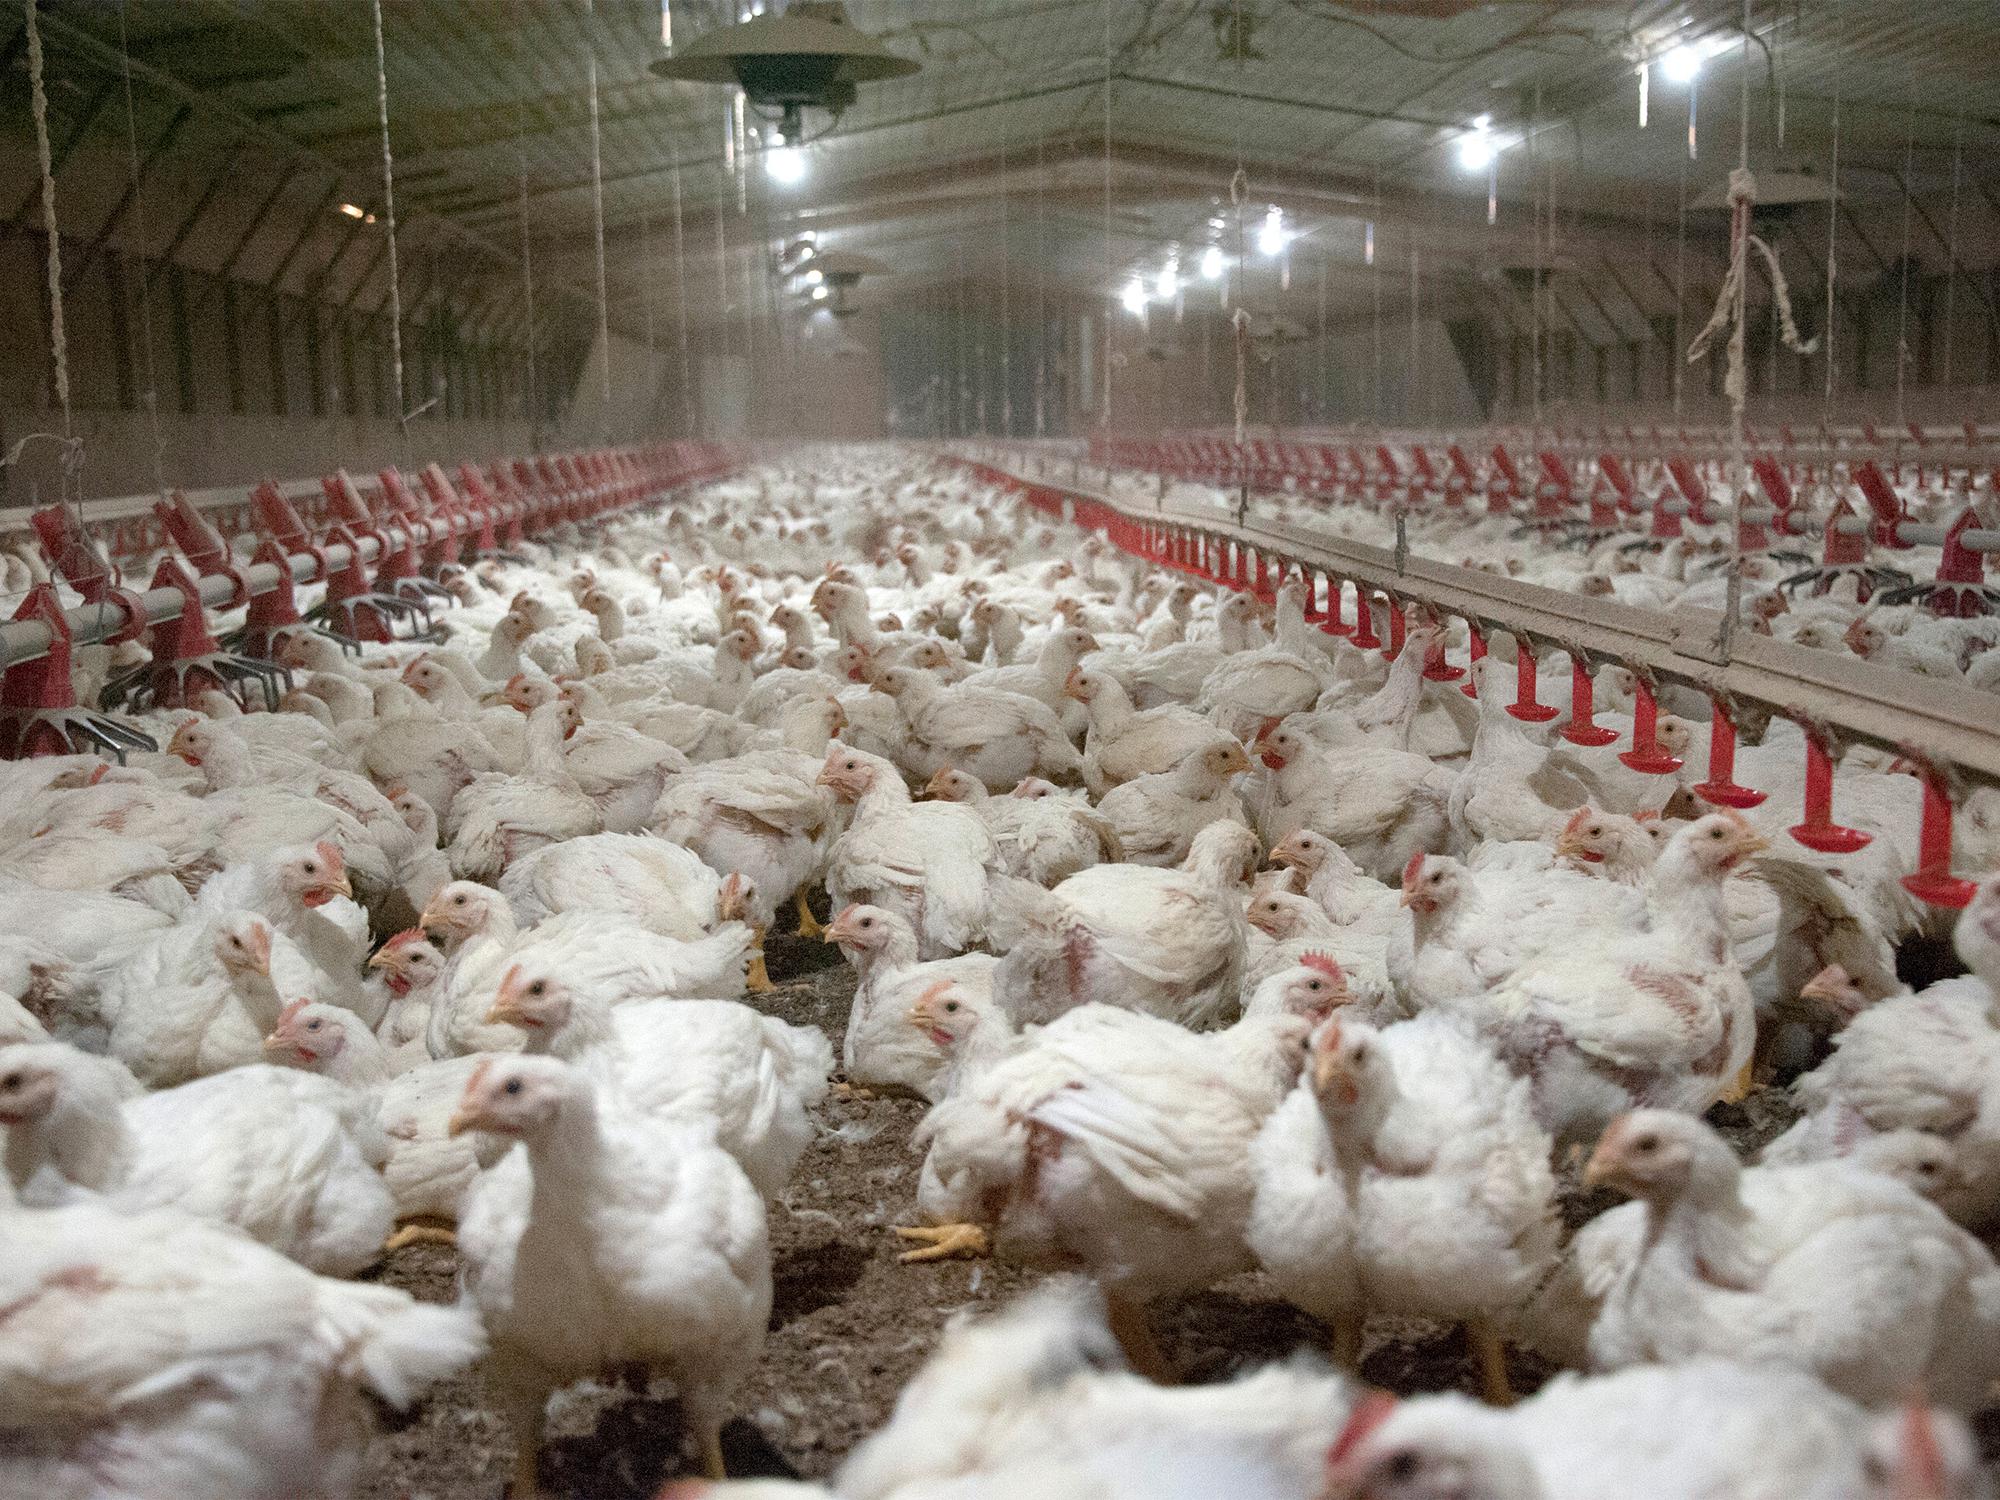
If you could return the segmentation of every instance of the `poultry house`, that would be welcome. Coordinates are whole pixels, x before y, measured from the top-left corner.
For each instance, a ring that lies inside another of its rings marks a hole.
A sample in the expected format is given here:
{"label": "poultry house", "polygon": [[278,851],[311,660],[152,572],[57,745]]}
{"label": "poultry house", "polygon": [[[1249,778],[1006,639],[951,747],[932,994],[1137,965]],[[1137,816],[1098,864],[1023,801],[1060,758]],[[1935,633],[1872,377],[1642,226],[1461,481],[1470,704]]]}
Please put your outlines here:
{"label": "poultry house", "polygon": [[[2000,966],[1999,802],[1955,785],[1942,847],[1931,786],[1874,739],[1830,747],[1825,789],[1785,705],[1733,695],[1734,761],[1696,673],[1633,675],[1590,639],[1503,628],[1514,581],[1633,611],[1717,606],[1716,527],[1687,515],[1688,542],[1633,550],[1460,507],[1456,530],[1411,510],[1405,539],[1475,560],[1497,618],[1430,615],[1428,560],[1394,596],[1260,555],[1165,568],[1158,548],[1205,485],[1140,488],[1114,470],[1097,512],[941,455],[837,449],[764,457],[626,511],[569,511],[454,570],[425,567],[439,638],[358,642],[294,631],[291,690],[135,714],[172,752],[0,763],[0,1104],[9,1155],[0,1240],[87,1210],[109,1255],[177,1212],[160,1243],[253,1273],[251,1251],[364,1278],[352,1307],[397,1311],[387,1287],[464,1288],[406,1380],[337,1296],[321,1329],[292,1313],[223,1343],[275,1403],[327,1394],[330,1427],[271,1446],[335,1493],[530,1494],[649,1493],[676,1472],[743,1469],[761,1440],[802,1476],[788,1495],[970,1494],[1427,1496],[1536,1500],[1567,1494],[1784,1494],[1794,1472],[1833,1500],[1964,1500],[1985,1480],[1960,1414],[1980,1411],[1992,1270],[1976,1240],[2000,1201],[1993,983]],[[1842,591],[1782,590],[1777,568],[1746,577],[1746,631],[1892,662],[1895,642],[1949,654],[1968,683],[1988,637],[1901,603],[1867,611]],[[1685,1204],[1627,1160],[1614,1118],[1664,1106],[1671,1129],[1723,1129],[1742,1216]],[[1371,505],[1252,484],[1245,524],[1340,540],[1391,558],[1395,521]],[[493,1351],[391,1443],[362,1454],[347,1427],[357,1388],[396,1399],[477,1359],[481,1327]],[[144,1436],[138,1493],[292,1494],[310,1485],[172,1469],[181,1438]],[[175,1423],[183,1386],[117,1412],[125,1385],[81,1405],[93,1431]],[[1948,960],[1921,874],[1978,876]],[[1387,1415],[1352,1383],[1521,1400],[1507,1413],[1426,1395]],[[79,1304],[63,1348],[95,1331],[89,1279],[7,1295]],[[1792,836],[1818,809],[1870,842],[1830,854]],[[1642,1193],[1586,1225],[1581,1157],[1596,1182]],[[24,1470],[0,1414],[0,1490]],[[1946,1411],[1895,1412],[1917,1377]],[[1724,813],[1731,775],[1771,796]],[[1553,1379],[1515,1348],[1599,1373]],[[1811,1272],[1871,1295],[1808,1298]]]}

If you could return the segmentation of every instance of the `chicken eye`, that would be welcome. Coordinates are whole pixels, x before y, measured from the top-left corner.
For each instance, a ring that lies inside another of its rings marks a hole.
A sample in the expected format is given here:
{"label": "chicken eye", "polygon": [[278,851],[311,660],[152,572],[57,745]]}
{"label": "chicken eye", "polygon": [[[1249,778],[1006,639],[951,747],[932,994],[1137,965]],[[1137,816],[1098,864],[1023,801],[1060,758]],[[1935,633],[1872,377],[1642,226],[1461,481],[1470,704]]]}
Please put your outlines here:
{"label": "chicken eye", "polygon": [[316,1032],[322,1029],[323,1023],[320,1019],[315,1019],[308,1022],[305,1029],[310,1032]]}
{"label": "chicken eye", "polygon": [[544,995],[546,991],[546,983],[543,981],[537,981],[528,986],[528,994],[538,997]]}
{"label": "chicken eye", "polygon": [[873,926],[873,918],[865,918],[860,921],[858,925],[865,929]]}
{"label": "chicken eye", "polygon": [[951,1001],[946,1003],[944,1008],[947,1014],[956,1014],[961,1008],[959,1002]]}
{"label": "chicken eye", "polygon": [[312,875],[318,873],[318,868],[316,864],[309,861],[302,865],[302,869],[305,874]]}
{"label": "chicken eye", "polygon": [[1308,988],[1316,993],[1323,988],[1322,982],[1318,980],[1313,980],[1308,982]]}
{"label": "chicken eye", "polygon": [[1659,1143],[1657,1138],[1651,1135],[1645,1135],[1636,1139],[1633,1144],[1634,1151],[1642,1154],[1651,1152],[1657,1149]]}
{"label": "chicken eye", "polygon": [[453,898],[453,904],[456,906],[464,906],[467,902],[467,897],[462,895]]}
{"label": "chicken eye", "polygon": [[13,1090],[21,1087],[23,1081],[19,1073],[11,1073],[0,1079],[0,1089]]}
{"label": "chicken eye", "polygon": [[1385,1477],[1393,1481],[1405,1481],[1415,1478],[1419,1471],[1420,1462],[1416,1455],[1404,1450],[1391,1456],[1385,1461],[1382,1471]]}
{"label": "chicken eye", "polygon": [[503,1092],[509,1095],[519,1095],[523,1089],[519,1079],[510,1079],[503,1086]]}

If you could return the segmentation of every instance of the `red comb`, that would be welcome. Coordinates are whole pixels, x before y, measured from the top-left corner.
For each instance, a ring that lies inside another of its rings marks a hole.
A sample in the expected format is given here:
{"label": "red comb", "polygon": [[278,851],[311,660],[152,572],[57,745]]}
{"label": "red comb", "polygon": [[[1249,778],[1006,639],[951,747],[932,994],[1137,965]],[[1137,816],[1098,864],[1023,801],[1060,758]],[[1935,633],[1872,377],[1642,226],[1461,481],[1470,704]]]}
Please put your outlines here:
{"label": "red comb", "polygon": [[383,951],[398,950],[411,944],[425,940],[424,930],[418,926],[395,933],[383,943]]}
{"label": "red comb", "polygon": [[1397,1400],[1394,1395],[1385,1391],[1370,1390],[1353,1408],[1328,1453],[1328,1465],[1340,1463],[1347,1458],[1377,1429],[1393,1414]]}
{"label": "red comb", "polygon": [[1337,984],[1345,984],[1344,972],[1338,962],[1329,954],[1322,952],[1309,952],[1301,956],[1299,962],[1303,966],[1316,971]]}
{"label": "red comb", "polygon": [[1404,869],[1401,880],[1404,889],[1410,889],[1414,884],[1426,857],[1425,853],[1419,850],[1411,856]]}
{"label": "red comb", "polygon": [[1569,818],[1563,828],[1563,834],[1566,836],[1575,832],[1588,817],[1591,809],[1586,805],[1577,809]]}
{"label": "red comb", "polygon": [[336,871],[344,870],[344,856],[339,846],[331,841],[323,840],[316,842],[314,847],[319,854]]}
{"label": "red comb", "polygon": [[299,1014],[311,1001],[304,997],[295,999],[284,1006],[280,1012],[279,1025],[283,1025]]}
{"label": "red comb", "polygon": [[1642,823],[1660,818],[1661,814],[1658,810],[1640,810],[1632,815],[1634,821]]}

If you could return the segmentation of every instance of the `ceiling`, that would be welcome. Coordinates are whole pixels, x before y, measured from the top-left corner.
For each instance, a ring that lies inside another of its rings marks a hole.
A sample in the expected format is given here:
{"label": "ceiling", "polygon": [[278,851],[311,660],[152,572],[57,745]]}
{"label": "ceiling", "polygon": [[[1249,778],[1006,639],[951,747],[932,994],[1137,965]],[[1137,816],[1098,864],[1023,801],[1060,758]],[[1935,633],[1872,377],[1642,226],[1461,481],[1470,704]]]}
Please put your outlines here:
{"label": "ceiling", "polygon": [[[594,59],[610,320],[629,334],[718,321],[769,301],[768,251],[803,229],[893,263],[897,297],[959,278],[1101,298],[1179,253],[1185,275],[1213,240],[1306,310],[1318,299],[1338,317],[1367,305],[1378,284],[1362,248],[1372,222],[1379,262],[1401,267],[1411,249],[1447,279],[1543,263],[1614,262],[1673,236],[1680,204],[1718,186],[1735,159],[1746,109],[1751,166],[1830,171],[1837,118],[1842,192],[1853,205],[1950,190],[1955,162],[1970,193],[2000,138],[2000,8],[1977,0],[1749,0],[1750,42],[1734,0],[1638,0],[1625,4],[1447,0],[849,0],[852,21],[923,66],[913,77],[868,85],[838,123],[816,116],[805,181],[781,187],[758,169],[759,140],[738,182],[724,168],[728,90],[659,80],[660,0],[384,0],[386,72],[403,273],[477,293],[518,283],[524,235],[540,294],[588,307],[597,291],[590,76]],[[62,180],[68,223],[114,221],[132,151],[113,71],[125,44],[136,64],[133,132],[142,159],[168,133],[146,222],[112,225],[130,248],[352,298],[384,279],[378,227],[343,218],[338,206],[384,207],[370,6],[351,0],[77,0],[44,10],[56,130],[83,120],[76,161],[101,160],[100,182]],[[1682,42],[1713,50],[1696,89],[1699,161],[1687,161],[1689,91],[1651,73],[1649,128],[1639,129],[1637,60]],[[1499,144],[1490,227],[1487,174],[1461,168],[1458,141],[1484,113]],[[668,0],[682,38],[752,9],[719,0]],[[1255,255],[1255,230],[1275,203],[1295,236],[1286,267]],[[1719,256],[1727,215],[1691,212],[1686,239],[1697,261]],[[206,193],[229,203],[181,231],[179,209]],[[281,232],[244,228],[269,185]]]}

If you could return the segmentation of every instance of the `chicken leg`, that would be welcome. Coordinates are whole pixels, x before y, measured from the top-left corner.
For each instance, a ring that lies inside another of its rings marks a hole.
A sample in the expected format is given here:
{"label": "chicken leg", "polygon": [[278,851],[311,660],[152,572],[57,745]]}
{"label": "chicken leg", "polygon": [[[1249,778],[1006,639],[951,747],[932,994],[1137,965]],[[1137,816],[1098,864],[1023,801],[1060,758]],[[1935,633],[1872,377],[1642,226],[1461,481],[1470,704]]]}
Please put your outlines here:
{"label": "chicken leg", "polygon": [[1144,1306],[1115,1295],[1107,1295],[1107,1322],[1109,1329],[1120,1345],[1134,1371],[1155,1384],[1170,1385],[1177,1383],[1172,1366],[1154,1338]]}
{"label": "chicken leg", "polygon": [[699,1435],[700,1458],[704,1475],[708,1480],[720,1482],[728,1479],[719,1429],[705,1425]]}
{"label": "chicken leg", "polygon": [[924,1248],[907,1251],[898,1257],[904,1263],[928,1262],[958,1256],[979,1257],[990,1254],[990,1246],[984,1229],[972,1223],[954,1223],[945,1225],[894,1228],[895,1234],[902,1239],[919,1242]]}
{"label": "chicken leg", "polygon": [[1718,1102],[1729,1104],[1738,1104],[1753,1091],[1755,1084],[1756,1057],[1752,1056],[1722,1090],[1718,1097]]}
{"label": "chicken leg", "polygon": [[510,1403],[513,1429],[516,1435],[516,1451],[508,1500],[539,1500],[538,1469],[539,1451],[548,1392],[542,1391],[531,1397],[523,1393],[518,1401]]}
{"label": "chicken leg", "polygon": [[437,1244],[455,1248],[457,1243],[453,1226],[445,1221],[426,1216],[419,1216],[400,1222],[381,1248],[385,1254],[419,1243]]}
{"label": "chicken leg", "polygon": [[1509,1377],[1504,1345],[1492,1323],[1483,1317],[1469,1320],[1465,1325],[1468,1344],[1479,1364],[1483,1399],[1490,1405],[1502,1407],[1512,1406],[1515,1401]]}
{"label": "chicken leg", "polygon": [[801,938],[808,940],[824,937],[825,929],[812,912],[805,887],[801,886],[795,896],[795,905],[798,921],[798,932]]}
{"label": "chicken leg", "polygon": [[745,986],[748,993],[769,993],[776,988],[767,973],[764,949],[767,926],[752,926],[754,950],[746,972]]}

